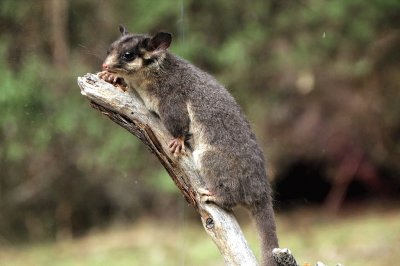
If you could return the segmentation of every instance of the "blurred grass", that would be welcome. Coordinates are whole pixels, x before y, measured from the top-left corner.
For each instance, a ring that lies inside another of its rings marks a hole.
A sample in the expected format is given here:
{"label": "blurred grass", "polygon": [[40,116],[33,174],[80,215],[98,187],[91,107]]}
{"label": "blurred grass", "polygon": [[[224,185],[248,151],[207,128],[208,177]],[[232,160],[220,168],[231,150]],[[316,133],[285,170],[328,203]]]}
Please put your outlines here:
{"label": "blurred grass", "polygon": [[[187,222],[175,224],[154,219],[146,218],[129,227],[121,226],[115,226],[104,231],[93,232],[84,237],[73,240],[63,240],[56,243],[35,244],[24,246],[14,246],[0,247],[0,266],[95,266],[110,265],[114,266],[157,265],[223,265],[223,261],[213,244],[204,232],[200,223]],[[334,218],[321,215],[315,210],[297,212],[278,216],[280,243],[282,247],[289,247],[295,255],[300,264],[307,262],[314,264],[318,259],[330,265],[334,265],[338,262],[351,266],[396,265],[400,260],[400,254],[397,250],[400,245],[400,210],[379,210],[360,211],[356,209],[341,218]],[[257,254],[259,254],[257,237],[250,223],[246,223],[244,230],[247,238]]]}

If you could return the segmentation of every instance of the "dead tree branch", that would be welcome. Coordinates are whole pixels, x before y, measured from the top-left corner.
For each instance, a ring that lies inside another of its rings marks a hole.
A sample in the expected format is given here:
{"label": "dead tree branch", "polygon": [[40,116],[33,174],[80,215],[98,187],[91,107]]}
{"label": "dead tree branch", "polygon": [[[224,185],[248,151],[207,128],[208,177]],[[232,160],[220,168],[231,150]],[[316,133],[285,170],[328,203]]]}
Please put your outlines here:
{"label": "dead tree branch", "polygon": [[211,237],[224,258],[226,265],[257,265],[256,259],[249,247],[237,222],[232,213],[226,211],[213,204],[204,204],[199,200],[198,189],[204,187],[204,183],[201,177],[194,168],[194,166],[190,153],[189,155],[178,158],[169,153],[168,144],[172,137],[157,117],[152,114],[146,109],[138,96],[134,92],[129,90],[125,92],[102,80],[96,75],[92,74],[88,74],[83,77],[78,77],[78,85],[80,86],[82,95],[86,96],[91,101],[91,106],[98,110],[115,122],[136,136],[156,155],[186,199],[199,212],[204,227],[206,231]]}

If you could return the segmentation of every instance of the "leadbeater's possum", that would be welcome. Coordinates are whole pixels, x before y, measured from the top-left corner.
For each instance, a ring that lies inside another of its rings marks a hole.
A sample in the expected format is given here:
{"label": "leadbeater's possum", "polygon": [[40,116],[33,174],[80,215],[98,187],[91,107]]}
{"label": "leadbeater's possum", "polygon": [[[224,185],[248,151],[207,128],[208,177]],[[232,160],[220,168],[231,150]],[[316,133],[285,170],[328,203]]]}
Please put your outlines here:
{"label": "leadbeater's possum", "polygon": [[123,83],[137,92],[148,109],[157,115],[173,137],[169,145],[170,151],[177,156],[185,156],[185,152],[191,152],[196,167],[206,183],[206,187],[201,190],[201,201],[206,202],[212,202],[225,209],[230,210],[237,205],[243,205],[250,210],[256,222],[262,242],[263,265],[277,266],[272,257],[272,249],[278,247],[278,242],[271,196],[271,190],[266,174],[263,154],[250,127],[249,123],[239,106],[229,92],[210,75],[184,60],[174,55],[168,51],[172,38],[171,34],[164,32],[159,32],[153,36],[128,33],[124,27],[120,26],[121,37],[111,44],[107,52],[107,56],[102,66],[103,71],[98,74],[102,79],[117,85]]}

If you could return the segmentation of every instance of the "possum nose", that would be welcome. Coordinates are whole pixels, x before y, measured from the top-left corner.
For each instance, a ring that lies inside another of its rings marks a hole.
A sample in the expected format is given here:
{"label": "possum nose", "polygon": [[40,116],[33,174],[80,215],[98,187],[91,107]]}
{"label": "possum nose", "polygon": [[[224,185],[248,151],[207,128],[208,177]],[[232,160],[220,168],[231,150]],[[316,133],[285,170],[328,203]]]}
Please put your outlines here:
{"label": "possum nose", "polygon": [[105,63],[102,64],[102,69],[104,70],[108,70],[109,66]]}

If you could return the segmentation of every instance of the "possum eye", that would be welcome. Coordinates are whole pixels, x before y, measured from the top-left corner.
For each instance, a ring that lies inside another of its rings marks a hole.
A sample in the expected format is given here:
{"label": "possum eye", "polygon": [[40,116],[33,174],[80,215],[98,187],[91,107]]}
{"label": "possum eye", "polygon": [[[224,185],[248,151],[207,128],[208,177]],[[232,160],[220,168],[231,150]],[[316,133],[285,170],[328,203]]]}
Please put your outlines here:
{"label": "possum eye", "polygon": [[123,60],[128,62],[133,60],[136,56],[135,53],[131,52],[125,52],[122,56],[122,58]]}

